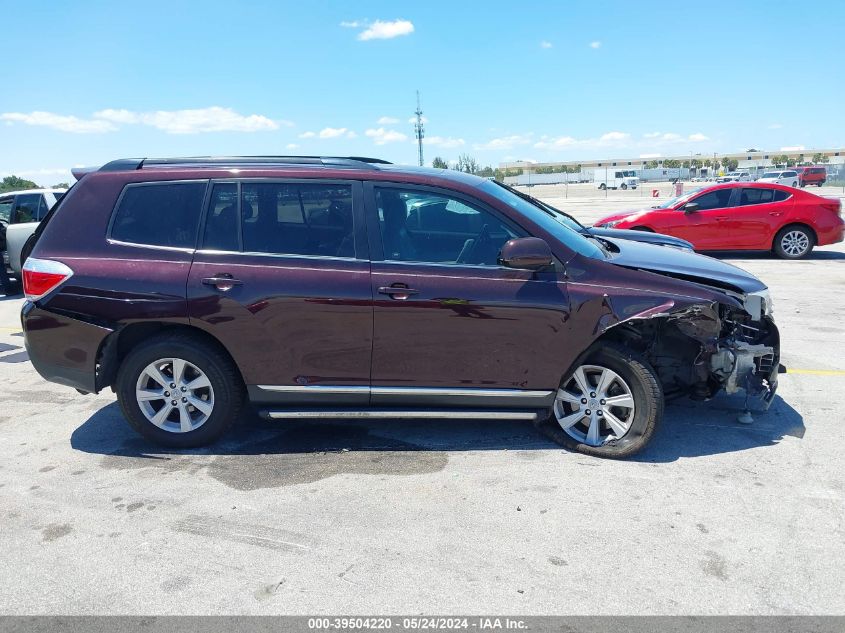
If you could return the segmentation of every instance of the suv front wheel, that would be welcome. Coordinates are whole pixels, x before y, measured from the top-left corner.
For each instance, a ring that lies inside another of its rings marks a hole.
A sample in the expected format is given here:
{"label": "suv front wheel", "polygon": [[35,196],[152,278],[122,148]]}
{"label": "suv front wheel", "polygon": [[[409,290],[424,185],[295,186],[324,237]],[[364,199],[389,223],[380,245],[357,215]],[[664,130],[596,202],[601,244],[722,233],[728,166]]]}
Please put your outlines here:
{"label": "suv front wheel", "polygon": [[220,351],[200,338],[179,333],[158,336],[134,348],[121,364],[116,381],[117,397],[124,415],[134,429],[146,438],[160,445],[175,448],[191,448],[206,445],[218,439],[238,417],[244,400],[242,382],[230,360]]}
{"label": "suv front wheel", "polygon": [[612,346],[607,346],[598,350],[561,382],[550,416],[540,424],[541,431],[549,438],[571,450],[590,455],[611,458],[626,458],[642,450],[653,436],[663,415],[663,393],[654,371],[644,358],[628,349]]}

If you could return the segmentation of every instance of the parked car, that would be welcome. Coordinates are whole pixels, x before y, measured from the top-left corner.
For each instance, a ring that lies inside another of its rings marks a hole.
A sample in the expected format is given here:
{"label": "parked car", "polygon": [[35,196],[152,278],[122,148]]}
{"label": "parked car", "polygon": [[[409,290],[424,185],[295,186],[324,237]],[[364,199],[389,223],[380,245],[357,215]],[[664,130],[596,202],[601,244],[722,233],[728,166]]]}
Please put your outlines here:
{"label": "parked car", "polygon": [[22,263],[21,255],[28,240],[48,211],[65,193],[66,189],[34,189],[0,194],[0,230],[3,234],[0,240],[0,248],[4,265],[8,274],[13,277],[20,278]]}
{"label": "parked car", "polygon": [[797,187],[799,183],[799,175],[797,171],[793,170],[776,170],[764,172],[762,177],[757,180],[757,182],[766,183],[774,183],[788,186]]}
{"label": "parked car", "polygon": [[534,421],[550,437],[572,449],[597,456],[626,457],[646,446],[662,418],[664,394],[708,398],[723,388],[770,402],[776,390],[779,366],[779,336],[766,286],[752,275],[726,263],[685,250],[610,238],[596,239],[572,229],[559,215],[485,179],[455,171],[393,166],[374,159],[294,157],[120,160],[84,175],[42,223],[33,252],[24,265],[25,302],[21,316],[31,363],[45,379],[90,393],[112,387],[130,425],[150,440],[176,448],[208,444],[224,434],[248,400],[269,420],[313,418],[486,418]]}
{"label": "parked car", "polygon": [[686,240],[658,233],[617,229],[608,229],[594,226],[588,227],[583,225],[573,216],[556,208],[549,204],[502,183],[495,181],[498,185],[520,196],[532,203],[548,210],[558,215],[560,219],[571,228],[588,237],[605,237],[630,240],[658,245],[669,246],[690,250],[694,249],[693,245]]}
{"label": "parked car", "polygon": [[798,173],[800,186],[805,187],[809,185],[815,185],[819,187],[823,186],[827,179],[827,172],[825,167],[821,166],[805,166],[801,167],[796,167],[795,170]]}
{"label": "parked car", "polygon": [[696,189],[682,196],[670,199],[661,205],[648,209],[615,213],[598,220],[597,226],[661,232],[691,241],[697,251],[740,250],[771,250],[782,258],[795,259],[806,257],[816,245],[827,245],[843,241],[843,223],[841,201],[836,198],[827,198],[782,185],[756,182],[752,183],[727,183]]}
{"label": "parked car", "polygon": [[716,177],[715,182],[719,183],[734,182],[749,182],[753,180],[749,172],[745,171],[733,171],[721,176]]}

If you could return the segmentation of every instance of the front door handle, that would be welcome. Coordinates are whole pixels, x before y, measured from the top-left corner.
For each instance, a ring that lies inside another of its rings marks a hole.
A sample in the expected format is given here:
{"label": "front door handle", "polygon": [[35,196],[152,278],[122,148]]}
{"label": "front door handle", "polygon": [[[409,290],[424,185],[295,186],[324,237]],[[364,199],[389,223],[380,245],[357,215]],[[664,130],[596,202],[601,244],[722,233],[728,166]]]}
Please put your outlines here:
{"label": "front door handle", "polygon": [[403,284],[394,284],[394,285],[378,288],[379,293],[391,296],[391,298],[399,300],[406,299],[413,295],[419,294],[419,290],[410,288]]}
{"label": "front door handle", "polygon": [[776,217],[781,216],[783,212],[770,212],[769,215],[772,216]]}
{"label": "front door handle", "polygon": [[212,277],[204,278],[201,280],[203,284],[215,287],[217,290],[225,292],[230,290],[235,286],[242,285],[242,280],[234,279],[231,275],[223,273]]}

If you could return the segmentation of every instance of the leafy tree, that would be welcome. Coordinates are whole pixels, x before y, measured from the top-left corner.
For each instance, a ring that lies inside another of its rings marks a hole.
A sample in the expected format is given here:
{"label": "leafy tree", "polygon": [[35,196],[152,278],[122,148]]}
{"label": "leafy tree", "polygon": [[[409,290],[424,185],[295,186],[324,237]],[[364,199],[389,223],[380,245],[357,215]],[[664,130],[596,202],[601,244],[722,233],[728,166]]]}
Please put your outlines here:
{"label": "leafy tree", "polygon": [[0,193],[11,191],[30,189],[38,188],[38,185],[34,182],[11,175],[4,178],[0,182]]}
{"label": "leafy tree", "polygon": [[58,189],[66,189],[71,188],[69,184],[65,182],[61,182],[63,183],[54,184],[51,188]]}
{"label": "leafy tree", "polygon": [[448,164],[445,160],[438,156],[433,159],[432,164],[433,168],[445,169],[449,168]]}
{"label": "leafy tree", "polygon": [[785,153],[780,155],[775,155],[771,156],[771,159],[773,166],[784,166],[788,164],[789,158]]}
{"label": "leafy tree", "polygon": [[738,160],[730,158],[723,159],[723,164],[725,168],[729,173],[736,170],[738,166]]}
{"label": "leafy tree", "polygon": [[671,169],[678,168],[681,166],[681,162],[677,160],[673,159],[668,159],[663,161],[663,167]]}
{"label": "leafy tree", "polygon": [[822,153],[815,153],[812,158],[812,162],[815,164],[824,164],[829,163],[829,157]]}
{"label": "leafy tree", "polygon": [[457,164],[455,169],[464,172],[472,174],[476,174],[480,168],[475,158],[467,154],[459,155]]}
{"label": "leafy tree", "polygon": [[647,169],[656,169],[658,166],[658,161],[656,160],[650,160],[643,165]]}
{"label": "leafy tree", "polygon": [[490,166],[485,166],[478,171],[477,174],[478,175],[485,178],[494,177],[495,173],[493,168]]}

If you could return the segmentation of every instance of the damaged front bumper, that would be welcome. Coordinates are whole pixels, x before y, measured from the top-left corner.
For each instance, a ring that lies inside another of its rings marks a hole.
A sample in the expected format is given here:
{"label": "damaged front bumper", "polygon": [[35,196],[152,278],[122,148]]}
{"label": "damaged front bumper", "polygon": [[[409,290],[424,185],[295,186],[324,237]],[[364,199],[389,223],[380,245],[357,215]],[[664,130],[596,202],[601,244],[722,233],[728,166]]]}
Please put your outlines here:
{"label": "damaged front bumper", "polygon": [[730,395],[744,389],[748,397],[759,399],[767,409],[775,395],[780,367],[780,344],[779,331],[770,316],[764,316],[758,321],[752,321],[731,315],[727,315],[723,320],[722,334],[709,358],[709,368],[712,375]]}

